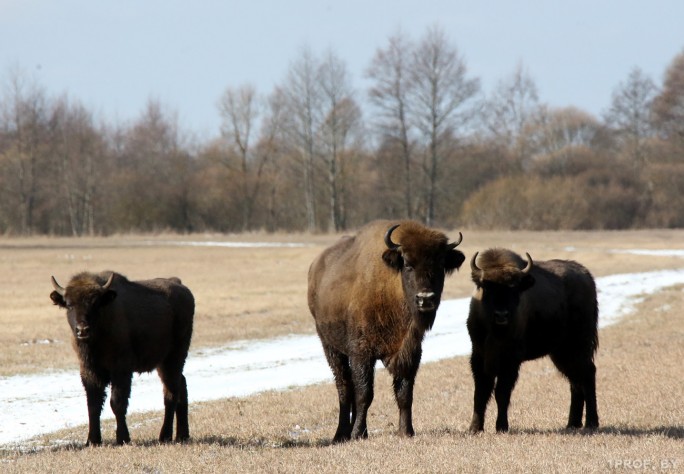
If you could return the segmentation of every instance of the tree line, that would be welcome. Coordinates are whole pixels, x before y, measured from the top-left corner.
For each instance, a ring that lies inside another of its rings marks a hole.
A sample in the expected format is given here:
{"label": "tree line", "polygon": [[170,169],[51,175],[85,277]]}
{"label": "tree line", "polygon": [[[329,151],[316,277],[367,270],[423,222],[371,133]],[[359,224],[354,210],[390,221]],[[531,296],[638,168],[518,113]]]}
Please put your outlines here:
{"label": "tree line", "polygon": [[260,94],[251,84],[228,86],[216,105],[223,124],[215,137],[202,143],[180,128],[175,112],[152,99],[133,123],[115,124],[96,119],[94,113],[69,95],[50,96],[45,89],[17,71],[7,71],[0,101],[0,234],[99,235],[127,232],[339,231],[356,227],[374,218],[413,218],[432,226],[492,229],[616,229],[684,226],[684,50],[672,60],[659,84],[636,67],[614,89],[608,110],[599,118],[575,107],[553,108],[541,101],[533,77],[520,64],[488,94],[483,93],[479,78],[471,76],[458,49],[437,26],[415,40],[398,32],[377,49],[365,73],[368,89],[357,91],[344,61],[331,48],[320,55],[305,47],[297,54],[279,84],[269,94]]}

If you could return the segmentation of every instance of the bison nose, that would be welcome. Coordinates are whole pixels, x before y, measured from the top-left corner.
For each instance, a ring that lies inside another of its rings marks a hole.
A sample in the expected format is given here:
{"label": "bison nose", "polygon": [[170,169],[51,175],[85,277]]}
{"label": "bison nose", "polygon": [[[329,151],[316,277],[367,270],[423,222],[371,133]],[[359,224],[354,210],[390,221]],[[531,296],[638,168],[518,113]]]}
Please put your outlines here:
{"label": "bison nose", "polygon": [[437,304],[437,295],[433,292],[421,292],[416,295],[416,304],[419,311],[430,311],[435,309]]}
{"label": "bison nose", "polygon": [[90,333],[90,329],[88,325],[78,325],[75,330],[76,336],[79,339],[86,339],[89,337]]}
{"label": "bison nose", "polygon": [[499,325],[507,325],[509,321],[509,311],[507,310],[495,310],[494,313],[495,319],[495,323]]}

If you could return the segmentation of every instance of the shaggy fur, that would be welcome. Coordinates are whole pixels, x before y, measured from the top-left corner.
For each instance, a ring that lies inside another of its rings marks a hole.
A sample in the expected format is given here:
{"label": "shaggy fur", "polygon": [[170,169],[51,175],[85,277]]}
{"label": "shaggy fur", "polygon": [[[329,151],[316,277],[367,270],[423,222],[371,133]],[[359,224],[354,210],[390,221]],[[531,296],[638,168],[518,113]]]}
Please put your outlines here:
{"label": "shaggy fur", "polygon": [[[172,439],[174,413],[177,420],[176,439],[182,441],[189,438],[187,388],[183,370],[191,339],[194,310],[193,294],[176,278],[131,282],[122,275],[108,271],[97,274],[86,272],[75,275],[64,289],[54,282],[55,290],[49,295],[53,303],[67,310],[67,318],[73,333],[73,346],[79,358],[81,378],[86,394],[89,418],[88,444],[101,444],[100,416],[106,396],[105,389],[111,383],[111,407],[117,419],[116,440],[118,444],[128,443],[130,439],[125,417],[127,410],[133,372],[146,372],[156,369],[164,386],[165,415],[159,439],[164,442]],[[106,285],[112,275],[111,285]]]}
{"label": "shaggy fur", "polygon": [[339,397],[339,420],[334,442],[367,436],[366,415],[373,398],[374,365],[380,359],[393,377],[393,385],[400,412],[399,434],[409,436],[414,434],[411,412],[414,382],[420,360],[424,333],[432,327],[443,288],[445,276],[460,267],[465,258],[443,234],[412,221],[401,221],[390,237],[400,247],[391,249],[384,241],[384,236],[393,223],[389,221],[375,221],[362,228],[356,236],[343,238],[316,258],[309,269],[308,302],[326,357],[334,375]]}
{"label": "shaggy fur", "polygon": [[594,355],[598,346],[598,309],[595,283],[590,271],[575,261],[554,260],[534,263],[526,274],[523,270],[528,263],[512,251],[501,249],[491,249],[482,253],[476,261],[477,254],[471,262],[472,278],[477,287],[471,302],[467,325],[472,344],[471,367],[475,384],[474,409],[470,430],[476,432],[483,430],[486,407],[493,390],[498,408],[496,431],[508,431],[508,408],[511,394],[517,380],[520,365],[525,361],[549,355],[556,366],[570,383],[571,399],[568,428],[582,428],[582,415],[586,403],[586,428],[597,428],[599,424],[596,405]]}

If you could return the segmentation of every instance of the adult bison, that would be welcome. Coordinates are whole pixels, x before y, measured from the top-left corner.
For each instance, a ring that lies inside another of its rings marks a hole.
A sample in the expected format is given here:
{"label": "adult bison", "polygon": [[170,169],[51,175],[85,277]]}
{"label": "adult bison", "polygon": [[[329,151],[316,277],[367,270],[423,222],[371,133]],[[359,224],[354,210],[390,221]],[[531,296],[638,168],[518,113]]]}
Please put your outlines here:
{"label": "adult bison", "polygon": [[164,387],[165,412],[159,440],[165,442],[172,440],[174,412],[176,416],[176,441],[189,439],[187,388],[183,370],[191,339],[194,313],[194,298],[189,289],[177,278],[130,281],[122,275],[109,271],[97,274],[85,272],[75,275],[64,289],[52,276],[54,291],[49,295],[54,304],[66,309],[68,321],[73,334],[73,346],[79,358],[81,379],[86,393],[89,421],[88,444],[101,444],[100,416],[106,396],[105,389],[111,383],[111,407],[117,421],[116,438],[117,445],[130,442],[126,416],[133,372],[148,372],[156,368]]}
{"label": "adult bison", "polygon": [[572,394],[567,428],[581,428],[583,411],[586,402],[586,428],[597,428],[599,423],[596,404],[594,355],[598,346],[597,322],[598,318],[597,294],[594,279],[585,267],[574,261],[556,260],[533,262],[528,253],[526,261],[512,251],[501,249],[489,249],[480,255],[476,254],[471,259],[472,280],[477,285],[471,301],[467,327],[472,343],[471,367],[474,380],[474,411],[469,431],[476,432],[484,430],[485,411],[493,389],[498,409],[496,431],[505,431],[509,429],[508,410],[511,394],[517,379],[522,362],[549,355],[557,368],[569,381]]}
{"label": "adult bison", "polygon": [[367,412],[373,399],[374,368],[377,360],[381,360],[393,378],[393,387],[400,412],[399,435],[413,436],[412,415],[413,387],[422,352],[421,346],[425,332],[432,327],[442,294],[445,276],[461,266],[466,257],[455,248],[461,241],[450,243],[444,234],[411,221],[375,221],[365,226],[354,237],[344,237],[319,255],[309,269],[308,303],[328,362],[333,372],[339,398],[339,421],[333,442],[339,442],[354,438],[367,437]]}

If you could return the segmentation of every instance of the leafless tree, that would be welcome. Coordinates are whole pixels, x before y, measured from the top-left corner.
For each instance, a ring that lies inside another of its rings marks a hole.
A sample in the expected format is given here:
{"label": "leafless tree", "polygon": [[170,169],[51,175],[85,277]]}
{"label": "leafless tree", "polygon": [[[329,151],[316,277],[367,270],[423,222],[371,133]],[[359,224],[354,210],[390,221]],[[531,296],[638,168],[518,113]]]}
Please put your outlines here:
{"label": "leafless tree", "polygon": [[401,161],[400,166],[403,171],[403,185],[404,217],[413,219],[413,169],[411,129],[409,105],[409,99],[411,83],[409,77],[414,45],[401,31],[389,38],[387,46],[377,50],[366,73],[372,84],[368,92],[370,100],[375,110],[376,124],[384,137],[382,141],[390,145],[392,141],[397,144],[400,151],[399,157]]}
{"label": "leafless tree", "polygon": [[[221,131],[224,138],[234,150],[235,154],[239,157],[239,168],[231,171],[239,173],[238,190],[242,211],[242,231],[251,230],[254,209],[259,192],[263,184],[262,180],[264,169],[270,156],[266,148],[254,149],[252,142],[259,139],[258,132],[258,127],[263,114],[264,103],[258,96],[255,89],[252,85],[245,85],[236,89],[228,87],[223,95],[219,104],[219,108],[223,123]],[[265,140],[272,140],[268,135]]]}
{"label": "leafless tree", "polygon": [[317,217],[315,174],[315,163],[318,150],[318,145],[316,137],[322,121],[322,97],[318,75],[319,63],[309,48],[305,47],[294,62],[290,66],[285,80],[279,92],[284,98],[287,120],[284,125],[284,130],[291,147],[300,159],[302,169],[304,201],[305,206],[307,229],[314,232],[317,227]]}
{"label": "leafless tree", "polygon": [[427,225],[433,225],[435,216],[435,201],[437,194],[437,184],[440,163],[448,151],[443,146],[445,137],[457,137],[463,126],[474,117],[475,111],[471,103],[480,88],[479,79],[468,78],[466,64],[455,46],[450,44],[444,32],[437,27],[431,27],[425,34],[414,51],[411,66],[411,105],[418,129],[426,143],[426,151],[423,169],[426,177],[425,194],[425,213],[424,220]]}
{"label": "leafless tree", "polygon": [[345,227],[344,198],[344,158],[350,141],[354,132],[360,126],[361,114],[360,109],[354,101],[351,81],[345,64],[333,51],[329,50],[319,68],[319,74],[325,117],[321,124],[320,132],[323,158],[327,169],[327,180],[329,197],[330,229],[334,231],[339,231]]}
{"label": "leafless tree", "polygon": [[678,142],[678,146],[684,146],[684,52],[682,52],[675,57],[665,73],[665,77],[661,92],[654,99],[653,109],[656,122],[660,129],[668,139]]}
{"label": "leafless tree", "polygon": [[543,168],[552,174],[564,175],[572,172],[571,162],[574,158],[587,156],[589,151],[592,155],[605,143],[605,127],[592,115],[575,107],[553,108],[542,106],[525,128],[522,139],[527,153],[527,158],[523,165],[527,170],[535,168]]}
{"label": "leafless tree", "polygon": [[485,124],[489,132],[494,139],[518,155],[525,152],[519,149],[519,141],[525,128],[530,122],[540,107],[536,83],[520,62],[511,75],[499,82],[491,97],[486,101],[485,110]]}
{"label": "leafless tree", "polygon": [[5,205],[15,206],[19,211],[19,231],[23,234],[32,234],[35,230],[35,216],[40,197],[40,188],[41,170],[45,171],[46,167],[48,127],[48,107],[45,92],[23,72],[17,68],[9,72],[2,100],[2,118],[3,142],[0,146],[0,163],[3,173],[8,173],[12,177],[4,184],[9,187],[4,190],[9,200]]}
{"label": "leafless tree", "polygon": [[80,103],[72,103],[67,96],[62,96],[54,105],[51,122],[53,131],[52,150],[59,172],[56,180],[60,185],[60,207],[66,210],[71,234],[77,236],[86,234],[94,235],[96,227],[95,217],[96,185],[103,163],[97,164],[98,159],[105,156],[105,147],[102,135],[96,128],[91,113]]}
{"label": "leafless tree", "polygon": [[657,93],[657,88],[654,82],[639,68],[634,68],[630,73],[626,81],[619,84],[613,92],[611,104],[605,115],[605,121],[615,132],[621,146],[631,158],[634,166],[637,170],[642,170],[647,161],[646,144],[647,140],[653,137],[654,131],[651,111],[654,99]]}

